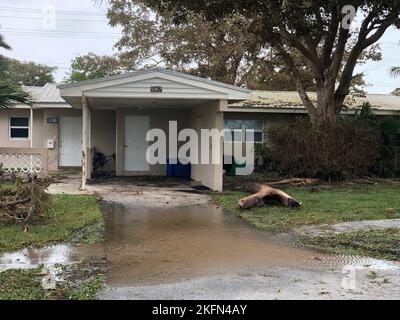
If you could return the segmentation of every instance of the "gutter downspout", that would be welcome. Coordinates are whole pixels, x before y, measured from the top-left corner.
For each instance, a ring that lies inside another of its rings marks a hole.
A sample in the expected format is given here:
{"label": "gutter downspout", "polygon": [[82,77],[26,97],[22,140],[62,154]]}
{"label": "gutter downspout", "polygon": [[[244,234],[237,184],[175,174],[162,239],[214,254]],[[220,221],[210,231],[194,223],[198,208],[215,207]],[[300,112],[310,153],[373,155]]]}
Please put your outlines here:
{"label": "gutter downspout", "polygon": [[[30,106],[30,148],[33,148],[33,139],[34,135],[33,134],[34,130],[33,125],[33,106]],[[31,152],[30,157],[30,172],[32,173],[34,172],[33,161],[33,156]]]}
{"label": "gutter downspout", "polygon": [[34,136],[33,134],[34,130],[33,125],[34,121],[33,123],[33,106],[30,106],[30,148],[33,148],[33,136]]}

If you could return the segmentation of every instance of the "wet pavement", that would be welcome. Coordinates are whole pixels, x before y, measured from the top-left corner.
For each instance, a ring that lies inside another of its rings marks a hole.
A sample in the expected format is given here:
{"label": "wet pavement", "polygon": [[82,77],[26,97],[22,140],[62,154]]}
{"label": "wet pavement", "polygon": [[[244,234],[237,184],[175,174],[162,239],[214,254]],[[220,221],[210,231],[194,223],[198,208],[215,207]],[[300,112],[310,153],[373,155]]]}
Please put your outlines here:
{"label": "wet pavement", "polygon": [[[198,298],[226,299],[245,298],[292,298],[296,297],[339,298],[343,297],[360,298],[359,293],[343,289],[343,278],[347,273],[357,269],[359,278],[368,283],[368,271],[378,270],[386,275],[399,279],[400,265],[395,263],[366,258],[319,254],[314,252],[299,249],[287,244],[277,241],[275,237],[251,227],[236,216],[212,204],[164,209],[107,203],[103,206],[106,222],[104,242],[100,244],[77,246],[59,245],[38,249],[29,248],[18,252],[3,254],[0,258],[0,271],[11,268],[25,268],[34,267],[40,264],[48,265],[76,263],[89,258],[106,259],[112,268],[108,274],[107,289],[100,294],[100,298],[109,299],[161,299]],[[382,290],[381,286],[371,291],[375,285],[369,285],[367,289],[359,287],[365,297],[370,294],[400,298],[399,286],[392,280],[390,288],[378,294],[376,290]]]}

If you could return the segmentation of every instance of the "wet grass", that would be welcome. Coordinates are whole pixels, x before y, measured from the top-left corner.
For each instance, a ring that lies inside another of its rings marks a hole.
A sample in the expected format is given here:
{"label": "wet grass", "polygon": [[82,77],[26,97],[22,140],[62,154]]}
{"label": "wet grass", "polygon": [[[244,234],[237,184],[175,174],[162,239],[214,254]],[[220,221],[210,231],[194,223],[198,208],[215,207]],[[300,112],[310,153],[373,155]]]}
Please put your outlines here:
{"label": "wet grass", "polygon": [[41,246],[64,241],[68,242],[91,243],[95,243],[102,239],[102,233],[104,225],[103,217],[96,197],[85,195],[52,195],[50,198],[50,205],[42,217],[29,226],[29,232],[23,233],[21,225],[9,223],[0,223],[0,252],[17,250],[29,246]]}
{"label": "wet grass", "polygon": [[[43,276],[41,268],[25,270],[19,269],[8,270],[0,273],[0,300],[95,300],[98,292],[102,289],[104,282],[104,274],[95,269],[82,275],[80,270],[88,268],[86,262],[72,266],[62,266],[61,276],[65,279],[61,282],[57,283],[55,290],[44,290],[41,285],[41,280]],[[79,273],[79,277],[73,277],[74,273]]]}
{"label": "wet grass", "polygon": [[217,204],[234,212],[240,217],[256,227],[270,231],[286,231],[304,225],[333,224],[341,222],[354,221],[400,218],[400,184],[381,184],[377,185],[329,185],[317,187],[299,187],[281,188],[298,200],[303,203],[302,207],[298,209],[288,209],[278,205],[274,206],[267,206],[243,210],[239,209],[237,204],[238,200],[249,195],[245,193],[238,192],[213,193],[212,197]]}
{"label": "wet grass", "polygon": [[361,231],[314,237],[305,237],[300,240],[300,242],[308,247],[321,251],[339,254],[356,255],[367,256],[379,259],[393,260],[400,261],[400,229],[396,229],[390,228],[391,229]]}

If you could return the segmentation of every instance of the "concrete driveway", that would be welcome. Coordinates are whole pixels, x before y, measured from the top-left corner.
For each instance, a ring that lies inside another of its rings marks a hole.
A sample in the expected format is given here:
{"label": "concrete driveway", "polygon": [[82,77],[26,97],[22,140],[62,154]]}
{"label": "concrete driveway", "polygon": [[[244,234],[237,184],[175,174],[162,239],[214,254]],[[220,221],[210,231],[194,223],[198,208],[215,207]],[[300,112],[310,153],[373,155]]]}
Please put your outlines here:
{"label": "concrete driveway", "polygon": [[104,206],[106,220],[105,239],[104,243],[76,248],[75,256],[107,259],[112,269],[108,274],[107,286],[99,295],[99,299],[400,299],[400,264],[366,258],[325,255],[296,248],[287,241],[277,240],[287,238],[256,230],[232,214],[212,204],[210,198],[191,189],[189,185],[176,183],[165,185],[147,183],[142,185],[120,182],[106,182],[88,187],[89,192],[96,193],[108,201]]}
{"label": "concrete driveway", "polygon": [[288,244],[277,242],[275,238],[252,228],[232,214],[211,204],[199,206],[181,207],[168,209],[152,208],[143,208],[110,205],[106,208],[107,224],[104,248],[104,255],[114,268],[109,275],[107,288],[99,295],[100,299],[337,299],[400,298],[399,283],[400,268],[398,264],[371,259],[325,255],[298,249]]}

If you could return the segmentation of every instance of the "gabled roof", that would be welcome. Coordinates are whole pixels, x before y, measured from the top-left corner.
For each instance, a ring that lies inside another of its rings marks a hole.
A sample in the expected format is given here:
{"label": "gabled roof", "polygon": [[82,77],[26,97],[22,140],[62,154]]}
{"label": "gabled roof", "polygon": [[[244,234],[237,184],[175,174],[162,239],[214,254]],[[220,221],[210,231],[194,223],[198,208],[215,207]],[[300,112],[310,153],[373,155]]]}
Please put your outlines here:
{"label": "gabled roof", "polygon": [[216,81],[187,74],[171,70],[164,69],[160,68],[154,69],[147,69],[130,72],[118,75],[110,76],[105,77],[91,80],[82,81],[75,83],[67,84],[63,84],[58,86],[59,89],[64,89],[82,86],[91,84],[95,84],[109,81],[123,79],[156,72],[181,78],[205,83],[224,88],[240,91],[246,93],[250,93],[250,90],[236,86]]}

